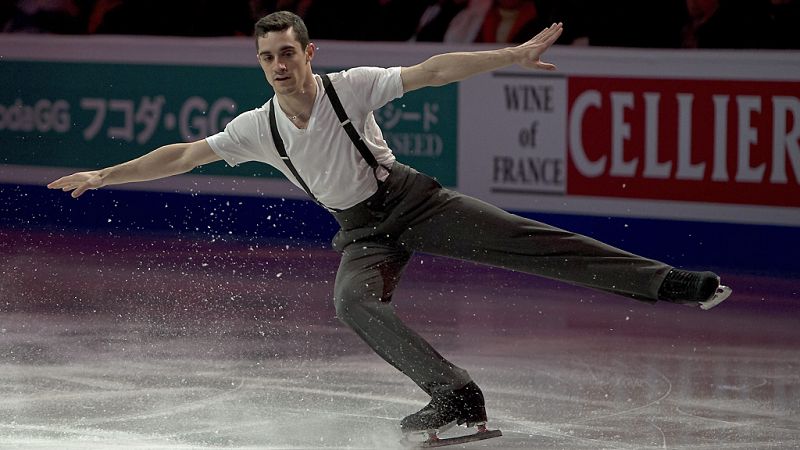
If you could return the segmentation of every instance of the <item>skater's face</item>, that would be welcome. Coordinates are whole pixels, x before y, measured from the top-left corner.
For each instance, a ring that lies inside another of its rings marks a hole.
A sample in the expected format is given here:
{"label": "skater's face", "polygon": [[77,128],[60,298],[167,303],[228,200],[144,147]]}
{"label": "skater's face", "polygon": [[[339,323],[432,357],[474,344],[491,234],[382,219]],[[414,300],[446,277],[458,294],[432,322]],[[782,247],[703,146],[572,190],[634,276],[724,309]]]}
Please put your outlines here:
{"label": "skater's face", "polygon": [[302,90],[303,84],[313,76],[310,63],[314,55],[315,48],[313,43],[309,43],[304,50],[301,44],[296,38],[292,27],[282,31],[270,32],[258,38],[257,42],[258,46],[257,51],[258,60],[268,82],[273,88],[277,94],[288,95]]}

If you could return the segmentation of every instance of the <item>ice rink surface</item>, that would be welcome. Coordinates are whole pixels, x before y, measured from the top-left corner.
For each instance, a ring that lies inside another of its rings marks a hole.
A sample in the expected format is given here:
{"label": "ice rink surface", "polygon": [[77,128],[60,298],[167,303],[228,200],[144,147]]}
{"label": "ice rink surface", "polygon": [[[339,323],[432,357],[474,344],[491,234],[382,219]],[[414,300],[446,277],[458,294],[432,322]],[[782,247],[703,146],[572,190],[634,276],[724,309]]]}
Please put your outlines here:
{"label": "ice rink surface", "polygon": [[[285,243],[258,244],[213,240],[207,237],[49,233],[0,230],[0,448],[97,449],[305,448],[400,449],[399,420],[429,401],[414,384],[376,356],[335,318],[330,291],[339,256],[329,249]],[[393,301],[399,314],[450,360],[466,369],[484,390],[491,428],[500,428],[505,436],[456,448],[608,449],[799,448],[800,440],[800,286],[792,279],[723,273],[723,281],[735,288],[732,298],[711,311],[660,303],[651,305],[529,276],[420,254],[410,264]]]}

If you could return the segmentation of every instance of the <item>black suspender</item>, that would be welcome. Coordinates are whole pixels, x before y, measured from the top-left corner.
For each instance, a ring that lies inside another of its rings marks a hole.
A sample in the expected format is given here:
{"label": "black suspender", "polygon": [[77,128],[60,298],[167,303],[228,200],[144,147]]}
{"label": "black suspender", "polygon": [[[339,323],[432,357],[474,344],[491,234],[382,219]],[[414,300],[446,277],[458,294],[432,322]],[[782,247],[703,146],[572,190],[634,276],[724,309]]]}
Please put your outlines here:
{"label": "black suspender", "polygon": [[[364,159],[373,170],[377,181],[377,169],[380,167],[376,159],[369,149],[348,117],[330,80],[327,74],[321,74],[322,81],[329,100],[342,126],[350,139]],[[274,110],[276,105],[271,98],[270,103],[269,117],[272,139],[279,155],[301,186],[312,199],[322,207],[331,211],[337,211],[322,204],[313,194],[307,185],[300,176],[287,154],[284,143],[278,131],[276,118]]]}
{"label": "black suspender", "polygon": [[269,118],[272,138],[275,146],[280,157],[292,173],[295,178],[306,192],[316,203],[325,208],[329,209],[316,198],[302,178],[292,163],[286,152],[285,146],[281,137],[278,131],[275,113],[275,104],[271,98],[270,105]]}
{"label": "black suspender", "polygon": [[378,164],[374,156],[364,142],[347,115],[343,107],[328,75],[324,73],[320,75],[323,82],[324,88],[328,96],[330,102],[342,126],[355,146],[361,154],[364,159],[375,172],[378,168]]}

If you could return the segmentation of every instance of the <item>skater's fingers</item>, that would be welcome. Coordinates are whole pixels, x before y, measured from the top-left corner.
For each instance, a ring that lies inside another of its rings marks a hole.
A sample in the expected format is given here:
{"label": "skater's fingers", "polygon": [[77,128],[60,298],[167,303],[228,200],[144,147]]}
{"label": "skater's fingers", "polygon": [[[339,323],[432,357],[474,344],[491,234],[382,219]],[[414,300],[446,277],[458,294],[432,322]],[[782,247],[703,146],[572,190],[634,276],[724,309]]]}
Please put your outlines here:
{"label": "skater's fingers", "polygon": [[62,177],[48,184],[47,187],[51,189],[60,189],[66,186],[77,185],[78,183],[86,181],[89,177],[89,175],[85,173],[81,172]]}
{"label": "skater's fingers", "polygon": [[94,186],[88,182],[84,183],[83,183],[78,186],[74,188],[74,190],[71,195],[73,198],[77,198],[84,194],[87,190],[92,189]]}

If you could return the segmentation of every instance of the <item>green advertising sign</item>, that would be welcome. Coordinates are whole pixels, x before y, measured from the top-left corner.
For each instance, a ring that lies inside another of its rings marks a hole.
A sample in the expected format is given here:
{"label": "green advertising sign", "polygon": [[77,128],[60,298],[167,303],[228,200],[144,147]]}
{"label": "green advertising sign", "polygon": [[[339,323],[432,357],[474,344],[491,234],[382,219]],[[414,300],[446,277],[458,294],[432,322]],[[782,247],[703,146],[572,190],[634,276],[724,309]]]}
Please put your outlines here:
{"label": "green advertising sign", "polygon": [[[127,161],[163,144],[201,139],[219,131],[239,113],[260,106],[273,94],[259,68],[170,65],[4,61],[0,67],[0,83],[4,87],[0,94],[0,164],[61,167],[103,167]],[[455,84],[439,88],[412,92],[376,111],[375,115],[398,159],[436,177],[445,185],[456,186],[457,88]],[[197,173],[236,176],[281,176],[267,165],[253,163],[231,168],[220,162],[198,169]]]}
{"label": "green advertising sign", "polygon": [[430,88],[411,92],[388,104],[374,113],[377,121],[383,130],[384,137],[399,160],[435,177],[445,186],[456,186],[457,160],[457,127],[458,123],[457,108],[457,84],[451,84],[434,89]]}

